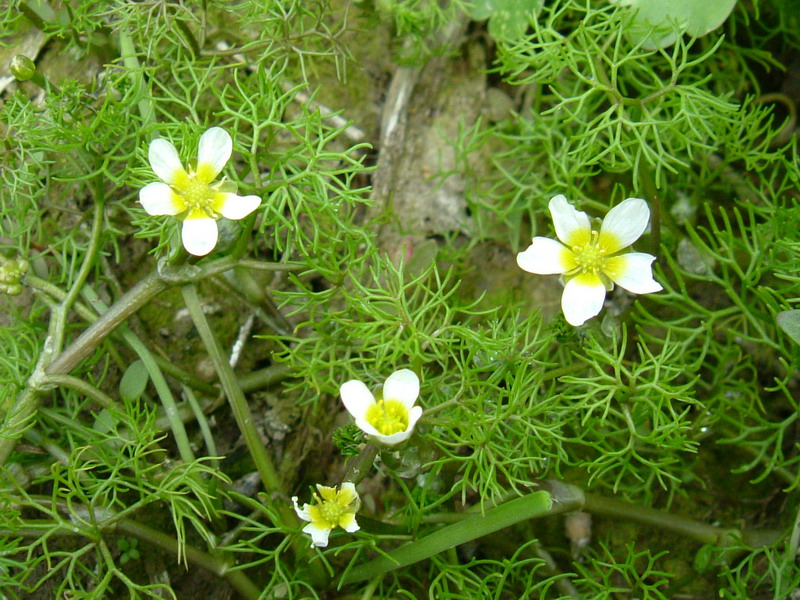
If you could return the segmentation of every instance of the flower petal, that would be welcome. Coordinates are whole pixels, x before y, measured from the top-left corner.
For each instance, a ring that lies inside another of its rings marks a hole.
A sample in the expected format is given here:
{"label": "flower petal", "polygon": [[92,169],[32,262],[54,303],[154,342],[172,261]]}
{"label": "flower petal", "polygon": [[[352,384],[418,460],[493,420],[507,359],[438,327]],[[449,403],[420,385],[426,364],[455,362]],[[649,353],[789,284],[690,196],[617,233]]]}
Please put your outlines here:
{"label": "flower petal", "polygon": [[567,200],[565,196],[559,195],[550,200],[549,207],[552,216],[558,239],[562,242],[569,248],[583,245],[589,241],[591,236],[591,225],[588,216],[584,212],[576,210]]}
{"label": "flower petal", "polygon": [[603,272],[613,281],[630,292],[638,294],[652,293],[660,291],[664,288],[653,278],[651,265],[656,258],[650,254],[633,252],[607,259],[605,268]]}
{"label": "flower petal", "polygon": [[319,527],[310,522],[309,524],[304,527],[302,531],[310,535],[312,539],[312,546],[325,547],[328,545],[328,540],[331,529]]}
{"label": "flower petal", "polygon": [[197,256],[204,256],[211,252],[216,245],[218,237],[218,230],[216,221],[208,216],[201,210],[192,210],[184,221],[182,229],[182,239],[185,249],[191,254]]}
{"label": "flower petal", "polygon": [[170,186],[165,183],[155,182],[147,185],[139,191],[139,200],[146,212],[151,215],[176,215],[186,209],[186,204],[184,199],[180,195],[176,194]]}
{"label": "flower petal", "polygon": [[172,184],[178,179],[182,179],[186,178],[186,173],[180,161],[177,151],[171,142],[163,138],[157,138],[152,140],[149,146],[148,153],[149,161],[152,169],[158,177],[168,184]]}
{"label": "flower petal", "polygon": [[212,127],[203,133],[199,141],[197,173],[197,177],[205,183],[209,183],[214,180],[224,167],[230,158],[232,151],[232,141],[231,137],[224,129],[217,127]]}
{"label": "flower petal", "polygon": [[602,309],[606,293],[605,285],[597,275],[591,274],[581,274],[567,281],[564,289],[561,303],[563,312],[567,322],[574,326],[580,326],[587,320],[597,315]]}
{"label": "flower petal", "polygon": [[356,418],[355,421],[356,426],[364,432],[365,434],[378,437],[383,435],[376,428],[363,418]]}
{"label": "flower petal", "polygon": [[358,425],[359,420],[364,421],[366,416],[367,409],[375,402],[374,396],[363,382],[356,380],[350,380],[340,386],[340,395],[345,407],[348,411],[356,420]]}
{"label": "flower petal", "polygon": [[408,369],[401,369],[389,376],[385,382],[383,388],[383,401],[392,400],[400,401],[409,411],[414,404],[419,394],[420,385],[418,376],[412,371]]}
{"label": "flower petal", "polygon": [[341,486],[339,493],[339,498],[342,504],[346,506],[360,500],[357,492],[354,483],[350,482],[344,482]]}
{"label": "flower petal", "polygon": [[643,199],[635,198],[628,198],[610,210],[603,221],[600,233],[599,244],[608,254],[612,254],[629,246],[639,238],[647,227],[650,217],[650,211],[648,205]]}
{"label": "flower petal", "polygon": [[296,512],[299,518],[305,521],[311,521],[311,517],[308,511],[309,505],[305,503],[302,509],[297,505],[298,497],[294,495],[291,499],[293,503]]}
{"label": "flower petal", "polygon": [[339,520],[339,525],[346,531],[350,533],[354,532],[359,530],[360,528],[356,521],[355,514],[353,513],[345,513]]}
{"label": "flower petal", "polygon": [[[372,436],[380,443],[384,445],[391,446],[398,444],[408,439],[413,434],[413,429],[409,422],[409,427],[404,431],[389,435],[386,435],[378,433]],[[419,409],[419,413],[421,416],[422,409],[419,407],[414,407]],[[408,416],[411,420],[411,411]],[[416,419],[420,418],[416,415]]]}
{"label": "flower petal", "polygon": [[220,192],[216,194],[215,201],[214,210],[226,218],[232,220],[239,220],[247,216],[255,210],[261,205],[261,198],[255,195],[241,196],[231,193]]}
{"label": "flower petal", "polygon": [[320,484],[316,484],[316,487],[321,498],[327,501],[336,500],[338,492],[335,487],[324,486]]}
{"label": "flower petal", "polygon": [[517,254],[517,264],[525,271],[536,274],[560,274],[574,269],[576,265],[573,252],[558,241],[543,237],[534,237],[530,246],[524,251]]}

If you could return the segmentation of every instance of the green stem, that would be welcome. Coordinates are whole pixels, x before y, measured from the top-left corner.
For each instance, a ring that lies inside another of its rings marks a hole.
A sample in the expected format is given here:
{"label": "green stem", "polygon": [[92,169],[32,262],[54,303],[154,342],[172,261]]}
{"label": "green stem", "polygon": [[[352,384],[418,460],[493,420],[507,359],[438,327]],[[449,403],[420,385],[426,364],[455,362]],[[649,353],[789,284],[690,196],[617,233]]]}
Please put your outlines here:
{"label": "green stem", "polygon": [[111,408],[116,405],[115,401],[97,388],[84,380],[70,375],[58,374],[53,375],[46,375],[43,382],[46,385],[51,384],[55,386],[70,388],[92,399],[105,408]]}
{"label": "green stem", "polygon": [[698,542],[704,544],[724,545],[726,540],[730,542],[741,536],[741,532],[736,528],[725,529],[713,526],[663,511],[642,506],[614,498],[604,497],[593,494],[585,494],[586,501],[583,510],[595,514],[618,519],[628,520],[655,527],[668,530],[673,533]]}
{"label": "green stem", "polygon": [[199,402],[192,391],[188,386],[183,385],[182,388],[187,401],[191,408],[193,414],[200,428],[207,450],[207,456],[217,458],[218,454],[214,438],[205,415]]}
{"label": "green stem", "polygon": [[64,299],[54,312],[51,318],[52,330],[52,354],[55,355],[61,351],[63,343],[67,317],[81,290],[87,279],[90,272],[94,265],[95,259],[100,246],[100,239],[102,230],[104,199],[99,191],[95,198],[93,219],[89,245],[79,271]]}
{"label": "green stem", "polygon": [[[198,391],[211,395],[219,394],[219,388],[205,382],[158,355],[153,355],[154,360],[160,369],[180,382]],[[58,301],[62,301],[66,296],[66,292],[57,286],[32,274],[27,274],[24,280],[25,284],[33,289],[44,293]],[[79,316],[89,323],[94,323],[98,318],[98,312],[93,311],[81,302],[76,301],[72,307]],[[112,336],[117,339],[125,341],[116,331]]]}
{"label": "green stem", "polygon": [[[201,267],[186,265],[154,272],[147,276],[119,299],[109,310],[96,320],[67,348],[50,363],[53,342],[46,344],[25,389],[17,397],[13,405],[6,414],[5,421],[0,432],[0,466],[5,464],[22,432],[29,426],[39,404],[40,394],[53,386],[43,384],[48,375],[68,374],[122,323],[157,294],[173,285],[201,279],[229,269],[235,265],[235,261],[226,257],[209,263]],[[55,340],[58,333],[58,320],[51,318],[49,340]]]}
{"label": "green stem", "polygon": [[370,472],[374,463],[376,457],[380,449],[375,443],[368,442],[364,447],[358,456],[354,457],[348,464],[348,469],[342,480],[344,482],[351,482],[356,485]]}
{"label": "green stem", "polygon": [[700,543],[721,546],[733,543],[740,539],[749,546],[756,547],[773,543],[779,539],[781,531],[744,531],[734,528],[720,528],[666,512],[615,499],[585,493],[575,486],[551,479],[542,485],[546,489],[511,500],[492,508],[481,514],[475,508],[451,516],[461,520],[436,530],[432,533],[349,571],[340,579],[340,585],[366,580],[425,559],[455,546],[510,526],[526,519],[580,510],[616,519],[632,521],[666,530]]}
{"label": "green stem", "polygon": [[520,497],[488,510],[483,514],[475,514],[460,522],[445,526],[417,540],[404,545],[367,563],[356,567],[344,575],[339,584],[342,585],[374,578],[385,573],[416,563],[456,546],[511,526],[527,519],[578,509],[583,498],[576,497],[572,503],[566,502],[554,504],[551,494],[545,491],[538,491],[533,493]]}
{"label": "green stem", "polygon": [[273,263],[252,259],[242,258],[237,262],[237,266],[249,269],[267,271],[274,271],[297,272],[307,270],[308,266],[298,263]]}
{"label": "green stem", "polygon": [[136,54],[135,48],[131,37],[127,30],[123,28],[119,33],[120,52],[124,65],[128,69],[132,83],[137,92],[141,97],[137,104],[139,113],[141,117],[143,126],[147,129],[156,124],[155,111],[153,104],[149,97],[144,93],[145,87],[142,75],[142,70]]}
{"label": "green stem", "polygon": [[[194,323],[219,376],[220,382],[231,406],[234,416],[258,471],[264,488],[269,493],[286,497],[281,480],[258,434],[248,405],[238,381],[209,325],[201,306],[195,286],[191,284],[181,288],[184,300]],[[293,514],[285,511],[289,517],[287,522],[292,523],[296,521]]]}
{"label": "green stem", "polygon": [[291,369],[288,365],[282,364],[275,364],[244,375],[239,378],[239,384],[242,390],[246,392],[270,387],[288,378],[291,373]]}
{"label": "green stem", "polygon": [[[187,464],[193,462],[195,458],[176,403],[169,386],[162,372],[158,366],[152,354],[147,347],[127,325],[121,325],[120,334],[141,360],[151,379],[162,404],[182,460]],[[91,288],[87,286],[85,292],[88,300],[101,314],[105,314],[109,309]]]}
{"label": "green stem", "polygon": [[[274,467],[271,459],[260,439],[242,389],[216,337],[210,327],[201,306],[195,285],[191,284],[182,287],[182,293],[188,310],[215,368],[239,428],[242,433],[265,490],[273,497],[278,496],[274,507],[285,527],[299,528],[299,520],[288,502],[288,498],[283,488],[283,483]],[[319,585],[324,585],[325,577],[319,562],[308,563],[309,575],[312,582]],[[292,544],[298,558],[308,555],[308,547],[298,539]]]}
{"label": "green stem", "polygon": [[160,278],[155,271],[145,277],[118,300],[112,307],[93,323],[59,356],[47,367],[48,374],[69,373],[101,343],[110,333],[118,327],[134,313],[156,295],[167,289],[168,284]]}
{"label": "green stem", "polygon": [[226,257],[200,267],[189,265],[160,269],[153,272],[146,276],[120,298],[100,317],[95,321],[65,350],[47,368],[47,374],[66,373],[71,371],[120,325],[145,304],[172,285],[183,284],[201,279],[232,268],[236,263]]}
{"label": "green stem", "polygon": [[182,460],[187,464],[193,462],[195,458],[182,420],[176,403],[167,382],[149,350],[129,328],[125,327],[121,332],[126,341],[134,350],[142,361],[153,383],[163,407]]}
{"label": "green stem", "polygon": [[200,57],[200,47],[195,37],[187,25],[186,22],[180,19],[175,19],[173,21],[182,35],[185,39],[187,46],[192,54],[192,58],[196,59]]}

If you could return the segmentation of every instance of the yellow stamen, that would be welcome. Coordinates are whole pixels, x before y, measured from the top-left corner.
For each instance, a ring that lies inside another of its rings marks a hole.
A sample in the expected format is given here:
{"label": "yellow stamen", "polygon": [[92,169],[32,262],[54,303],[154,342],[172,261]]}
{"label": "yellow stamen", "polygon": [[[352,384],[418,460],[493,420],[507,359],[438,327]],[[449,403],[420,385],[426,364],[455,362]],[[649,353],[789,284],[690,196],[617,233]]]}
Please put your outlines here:
{"label": "yellow stamen", "polygon": [[574,275],[580,273],[596,274],[604,271],[608,254],[607,250],[599,242],[599,232],[592,230],[590,238],[586,243],[572,247],[576,267],[566,275]]}
{"label": "yellow stamen", "polygon": [[185,210],[189,209],[188,218],[200,218],[204,216],[216,219],[221,218],[220,207],[225,195],[219,192],[222,181],[212,186],[208,180],[210,168],[202,168],[206,165],[201,165],[197,172],[191,170],[173,181],[172,186],[174,190],[173,202],[178,206],[181,202]]}
{"label": "yellow stamen", "polygon": [[409,420],[409,414],[404,404],[396,400],[379,400],[367,409],[366,417],[366,421],[376,429],[381,435],[390,435],[408,430]]}
{"label": "yellow stamen", "polygon": [[319,528],[332,529],[340,525],[343,518],[354,513],[358,508],[357,496],[353,496],[347,489],[338,490],[318,485],[319,494],[314,494],[315,505],[308,506],[308,512],[312,524]]}

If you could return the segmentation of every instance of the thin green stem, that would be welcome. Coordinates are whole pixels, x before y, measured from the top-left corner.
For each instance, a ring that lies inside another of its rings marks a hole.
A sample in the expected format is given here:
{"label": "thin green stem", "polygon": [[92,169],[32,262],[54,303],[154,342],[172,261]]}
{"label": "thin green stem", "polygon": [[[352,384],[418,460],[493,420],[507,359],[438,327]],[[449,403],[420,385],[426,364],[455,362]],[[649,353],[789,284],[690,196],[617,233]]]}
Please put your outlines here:
{"label": "thin green stem", "polygon": [[376,457],[380,449],[375,443],[368,442],[364,447],[358,456],[354,457],[348,464],[348,470],[341,481],[350,482],[357,485],[371,471]]}
{"label": "thin green stem", "polygon": [[120,54],[123,60],[123,63],[128,70],[134,87],[141,98],[137,104],[139,113],[141,117],[143,126],[147,128],[154,126],[156,122],[155,115],[155,110],[152,102],[145,90],[146,87],[142,75],[142,70],[136,54],[135,48],[131,37],[127,30],[123,28],[119,33]]}
{"label": "thin green stem", "polygon": [[[67,317],[72,306],[75,302],[93,267],[100,245],[100,240],[102,229],[104,201],[102,195],[96,195],[95,199],[89,245],[79,271],[64,299],[51,317],[51,323],[53,327],[51,343],[52,343],[52,355],[58,354],[62,348]],[[102,194],[102,191],[96,193]]]}
{"label": "thin green stem", "polygon": [[372,600],[375,592],[382,579],[382,576],[377,576],[371,580],[364,590],[361,596],[360,595],[360,600]]}
{"label": "thin green stem", "polygon": [[195,457],[176,403],[167,382],[146,345],[125,325],[121,332],[126,341],[134,350],[142,361],[152,381],[163,407],[182,460],[187,463],[193,462]]}
{"label": "thin green stem", "polygon": [[[274,506],[284,525],[293,528],[299,528],[299,520],[289,504],[280,476],[274,467],[271,459],[260,439],[242,389],[226,357],[203,312],[195,285],[191,284],[182,287],[182,293],[187,307],[200,336],[214,365],[238,426],[245,440],[246,445],[256,466],[263,486],[270,495],[278,498]],[[313,562],[308,565],[311,580],[318,584],[322,585],[325,579],[320,563]],[[308,547],[296,540],[293,546],[298,557],[302,557],[308,555]]]}
{"label": "thin green stem", "polygon": [[[205,382],[171,362],[158,355],[153,355],[154,360],[160,369],[180,382],[187,385],[196,390],[211,395],[219,394],[219,388]],[[62,301],[66,296],[66,292],[57,286],[32,274],[28,274],[25,278],[25,284],[33,289],[44,293],[58,301]],[[89,323],[94,323],[98,318],[98,312],[93,311],[83,303],[76,301],[72,307],[79,316]],[[124,341],[118,332],[114,332],[113,337]]]}
{"label": "thin green stem", "polygon": [[181,265],[173,268],[167,267],[155,271],[146,276],[120,298],[99,318],[95,321],[65,350],[47,368],[48,374],[70,372],[122,323],[154,297],[172,285],[183,284],[201,279],[229,269],[235,265],[235,261],[224,258],[199,267],[191,265]]}
{"label": "thin green stem", "polygon": [[51,384],[55,386],[66,387],[74,390],[92,399],[105,408],[113,408],[117,403],[110,397],[94,386],[82,379],[70,375],[60,374],[46,375],[43,381],[44,385]]}
{"label": "thin green stem", "polygon": [[268,388],[290,377],[291,373],[291,369],[288,365],[282,364],[275,364],[246,374],[239,378],[239,385],[244,392],[248,392],[261,389]]}
{"label": "thin green stem", "polygon": [[724,545],[726,541],[732,542],[737,538],[741,537],[741,532],[735,528],[726,529],[720,528],[667,512],[642,506],[614,498],[610,498],[591,494],[585,494],[586,502],[583,508],[587,512],[612,518],[628,520],[663,529],[698,542],[704,544]]}
{"label": "thin green stem", "polygon": [[192,412],[200,428],[207,450],[207,455],[211,457],[219,457],[213,435],[199,402],[192,391],[188,386],[184,385],[182,387],[185,396],[192,410]]}
{"label": "thin green stem", "polygon": [[309,269],[306,265],[295,263],[274,263],[244,258],[237,261],[237,266],[249,269],[267,271],[274,271],[297,272]]}
{"label": "thin green stem", "polygon": [[201,52],[200,47],[194,35],[186,24],[186,22],[180,19],[175,19],[174,22],[180,32],[185,39],[187,46],[191,52],[193,58],[199,58]]}
{"label": "thin green stem", "polygon": [[112,307],[93,323],[66,349],[47,368],[48,374],[69,373],[85,358],[114,330],[118,327],[134,313],[156,295],[164,291],[169,285],[154,272],[145,277],[118,300]]}
{"label": "thin green stem", "polygon": [[[269,493],[286,497],[281,480],[259,436],[243,392],[233,371],[228,362],[218,341],[212,331],[203,311],[195,286],[191,284],[181,287],[184,300],[194,323],[218,374],[221,384],[231,406],[234,416],[259,473],[264,488]],[[284,510],[289,516],[287,523],[296,522],[294,515]]]}
{"label": "thin green stem", "polygon": [[[147,347],[127,325],[122,325],[119,332],[125,341],[134,351],[142,361],[155,388],[158,396],[162,404],[182,460],[187,463],[193,462],[195,458],[182,420],[176,403],[170,388],[154,357]],[[108,308],[91,288],[87,286],[85,290],[88,301],[102,314],[108,313]]]}

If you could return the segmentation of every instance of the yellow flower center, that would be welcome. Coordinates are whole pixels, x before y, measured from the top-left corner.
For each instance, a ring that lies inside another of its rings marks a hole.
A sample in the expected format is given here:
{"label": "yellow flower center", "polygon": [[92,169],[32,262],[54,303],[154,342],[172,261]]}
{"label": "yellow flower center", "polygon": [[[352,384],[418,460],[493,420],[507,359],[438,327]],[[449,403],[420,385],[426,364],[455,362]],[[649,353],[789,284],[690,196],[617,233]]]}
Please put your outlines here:
{"label": "yellow flower center", "polygon": [[379,400],[372,405],[367,409],[366,418],[367,422],[383,435],[390,435],[402,432],[407,430],[409,423],[409,416],[408,411],[401,401],[393,400]]}
{"label": "yellow flower center", "polygon": [[323,486],[318,486],[319,494],[314,494],[315,504],[308,507],[309,516],[316,527],[326,529],[333,529],[341,524],[343,518],[354,514],[358,509],[360,503],[357,496],[344,489],[339,491]]}
{"label": "yellow flower center", "polygon": [[208,203],[213,197],[214,192],[208,184],[200,180],[195,176],[189,174],[189,180],[187,186],[182,190],[182,194],[188,203],[194,206],[201,206]]}
{"label": "yellow flower center", "polygon": [[599,233],[593,230],[589,240],[584,244],[572,247],[575,262],[577,266],[574,272],[590,273],[595,274],[604,270],[607,258],[607,250],[599,244]]}
{"label": "yellow flower center", "polygon": [[197,172],[191,170],[175,178],[172,184],[174,191],[173,199],[185,210],[189,209],[188,218],[197,218],[204,215],[215,219],[222,217],[219,210],[225,195],[219,192],[219,188],[224,180],[212,185],[210,181],[208,169],[201,165]]}
{"label": "yellow flower center", "polygon": [[320,517],[326,522],[330,528],[337,526],[341,517],[348,512],[346,507],[341,506],[337,501],[323,501],[319,506]]}

